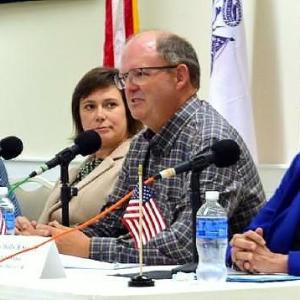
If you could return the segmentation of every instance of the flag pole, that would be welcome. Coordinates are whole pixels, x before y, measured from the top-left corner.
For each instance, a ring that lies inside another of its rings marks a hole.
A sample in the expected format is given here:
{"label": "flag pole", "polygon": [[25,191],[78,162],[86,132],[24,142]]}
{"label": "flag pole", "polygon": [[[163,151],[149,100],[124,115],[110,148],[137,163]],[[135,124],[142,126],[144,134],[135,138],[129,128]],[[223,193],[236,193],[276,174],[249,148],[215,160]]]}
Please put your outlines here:
{"label": "flag pole", "polygon": [[139,201],[139,235],[138,233],[139,239],[138,245],[139,255],[139,266],[140,270],[138,275],[134,277],[128,282],[128,286],[131,287],[150,287],[154,286],[154,282],[153,279],[146,277],[148,276],[143,275],[143,239],[142,241],[143,235],[142,233],[143,229],[143,171],[142,164],[138,164],[138,179]]}
{"label": "flag pole", "polygon": [[140,276],[142,276],[143,270],[143,247],[142,234],[143,226],[142,222],[143,218],[143,209],[142,211],[143,205],[143,190],[142,171],[142,166],[143,165],[139,164],[138,169],[138,176],[139,196],[139,262],[140,272]]}

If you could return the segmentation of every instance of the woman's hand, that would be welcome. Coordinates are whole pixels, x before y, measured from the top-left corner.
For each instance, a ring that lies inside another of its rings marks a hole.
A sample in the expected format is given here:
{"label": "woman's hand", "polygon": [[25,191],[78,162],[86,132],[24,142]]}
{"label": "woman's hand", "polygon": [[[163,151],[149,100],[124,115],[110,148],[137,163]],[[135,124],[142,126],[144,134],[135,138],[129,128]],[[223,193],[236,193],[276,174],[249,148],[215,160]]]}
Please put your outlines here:
{"label": "woman's hand", "polygon": [[32,235],[45,236],[49,236],[49,233],[39,230],[37,230],[37,222],[35,221],[29,221],[26,217],[22,216],[16,217],[15,232],[18,235]]}
{"label": "woman's hand", "polygon": [[[55,241],[58,249],[60,253],[70,255],[82,257],[87,258],[89,257],[90,243],[90,238],[81,231],[77,230],[63,236]],[[52,221],[47,225],[37,225],[37,229],[40,230],[48,231],[52,237],[65,231],[71,229],[68,227],[66,227],[60,224],[56,221]]]}
{"label": "woman's hand", "polygon": [[39,226],[36,221],[30,221],[25,217],[18,217],[17,216],[16,221],[15,231],[17,235],[31,235],[46,236],[50,236],[50,234],[49,230],[44,230],[41,228],[39,228]]}
{"label": "woman's hand", "polygon": [[242,234],[238,234],[234,235],[230,243],[232,247],[232,261],[237,265],[239,269],[253,273],[261,272],[266,273],[271,273],[278,272],[287,273],[287,255],[285,255],[274,253],[269,250],[263,237],[263,230],[260,228],[258,228],[254,231],[248,231]]}

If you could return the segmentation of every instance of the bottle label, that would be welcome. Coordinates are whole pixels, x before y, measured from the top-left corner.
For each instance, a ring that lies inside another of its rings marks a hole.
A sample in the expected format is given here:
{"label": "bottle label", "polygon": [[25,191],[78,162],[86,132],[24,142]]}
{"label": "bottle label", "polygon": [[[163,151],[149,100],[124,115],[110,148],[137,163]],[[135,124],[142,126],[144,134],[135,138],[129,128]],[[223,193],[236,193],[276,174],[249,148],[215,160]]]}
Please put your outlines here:
{"label": "bottle label", "polygon": [[5,214],[5,218],[7,232],[8,231],[14,230],[15,224],[15,218],[14,213],[6,211]]}
{"label": "bottle label", "polygon": [[226,218],[197,218],[196,225],[196,236],[197,238],[208,239],[227,239],[227,227],[228,227]]}

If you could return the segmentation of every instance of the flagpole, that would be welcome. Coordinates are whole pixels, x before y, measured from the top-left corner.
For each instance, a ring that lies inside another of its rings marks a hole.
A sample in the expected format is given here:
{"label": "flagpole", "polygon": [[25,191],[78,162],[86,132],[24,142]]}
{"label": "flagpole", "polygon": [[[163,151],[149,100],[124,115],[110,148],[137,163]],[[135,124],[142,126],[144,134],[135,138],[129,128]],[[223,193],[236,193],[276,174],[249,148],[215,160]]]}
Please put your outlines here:
{"label": "flagpole", "polygon": [[138,164],[138,180],[139,202],[139,230],[138,234],[139,238],[138,244],[139,256],[139,264],[140,270],[139,275],[138,275],[134,277],[128,282],[128,286],[131,287],[150,287],[154,286],[154,281],[143,274],[143,240],[142,242],[143,234],[143,169],[142,164]]}
{"label": "flagpole", "polygon": [[142,171],[142,166],[143,165],[139,164],[138,169],[138,176],[139,196],[139,262],[140,272],[140,276],[142,276],[143,270],[143,249],[142,232],[143,228],[142,224],[143,218],[143,209],[142,211],[143,205],[143,190]]}

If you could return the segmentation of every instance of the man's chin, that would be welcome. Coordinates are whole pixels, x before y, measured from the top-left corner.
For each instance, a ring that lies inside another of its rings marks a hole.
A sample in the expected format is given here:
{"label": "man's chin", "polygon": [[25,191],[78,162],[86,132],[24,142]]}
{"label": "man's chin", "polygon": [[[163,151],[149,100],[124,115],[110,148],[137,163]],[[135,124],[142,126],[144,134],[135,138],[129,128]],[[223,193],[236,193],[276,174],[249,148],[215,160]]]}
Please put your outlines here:
{"label": "man's chin", "polygon": [[145,115],[144,111],[139,109],[131,108],[130,111],[133,118],[142,122],[143,122],[143,119],[145,119]]}

